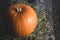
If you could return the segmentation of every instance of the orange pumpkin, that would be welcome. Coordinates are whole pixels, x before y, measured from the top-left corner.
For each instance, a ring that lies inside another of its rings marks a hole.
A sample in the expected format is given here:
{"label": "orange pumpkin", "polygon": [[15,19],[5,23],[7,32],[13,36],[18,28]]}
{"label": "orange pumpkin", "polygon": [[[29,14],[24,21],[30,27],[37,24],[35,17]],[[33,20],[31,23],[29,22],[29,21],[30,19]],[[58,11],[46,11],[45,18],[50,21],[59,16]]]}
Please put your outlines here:
{"label": "orange pumpkin", "polygon": [[21,37],[25,37],[32,33],[36,27],[37,23],[37,17],[36,12],[33,10],[34,9],[29,6],[24,4],[16,4],[14,5],[13,5],[8,8],[8,12],[10,16],[10,18],[12,21],[11,22],[13,23],[13,27],[14,31],[17,35]]}

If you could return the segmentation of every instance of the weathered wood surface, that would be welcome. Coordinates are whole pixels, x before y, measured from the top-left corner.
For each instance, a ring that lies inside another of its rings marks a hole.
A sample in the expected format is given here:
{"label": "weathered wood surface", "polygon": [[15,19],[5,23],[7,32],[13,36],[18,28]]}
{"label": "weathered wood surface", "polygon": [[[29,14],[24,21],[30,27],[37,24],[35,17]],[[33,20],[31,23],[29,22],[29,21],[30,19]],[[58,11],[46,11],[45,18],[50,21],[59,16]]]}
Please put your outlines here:
{"label": "weathered wood surface", "polygon": [[54,23],[54,27],[55,31],[54,29],[56,40],[60,40],[60,21],[59,23],[60,19],[60,0],[52,0],[52,4],[53,14]]}

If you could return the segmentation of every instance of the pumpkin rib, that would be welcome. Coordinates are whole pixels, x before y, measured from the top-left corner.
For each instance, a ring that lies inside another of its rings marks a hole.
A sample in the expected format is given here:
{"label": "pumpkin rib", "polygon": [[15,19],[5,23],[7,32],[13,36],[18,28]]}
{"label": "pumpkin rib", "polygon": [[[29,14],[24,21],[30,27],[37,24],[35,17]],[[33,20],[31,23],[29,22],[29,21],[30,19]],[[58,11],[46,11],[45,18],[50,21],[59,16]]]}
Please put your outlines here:
{"label": "pumpkin rib", "polygon": [[21,15],[22,20],[21,18],[22,22],[21,24],[23,24],[22,27],[24,26],[24,27],[22,30],[23,35],[25,36],[26,35],[26,31],[24,34],[24,30],[26,30],[25,27],[26,28],[24,24],[25,24],[25,21],[23,21],[24,19],[22,17]]}
{"label": "pumpkin rib", "polygon": [[[25,21],[25,25],[26,25],[25,29],[26,28],[25,30],[26,30],[25,35],[27,35],[28,32],[28,30],[27,30],[27,25],[28,25],[28,23],[26,23],[26,21]],[[29,29],[29,32],[30,32],[30,29]],[[28,26],[28,28],[30,27]],[[27,24],[27,25],[26,25]]]}

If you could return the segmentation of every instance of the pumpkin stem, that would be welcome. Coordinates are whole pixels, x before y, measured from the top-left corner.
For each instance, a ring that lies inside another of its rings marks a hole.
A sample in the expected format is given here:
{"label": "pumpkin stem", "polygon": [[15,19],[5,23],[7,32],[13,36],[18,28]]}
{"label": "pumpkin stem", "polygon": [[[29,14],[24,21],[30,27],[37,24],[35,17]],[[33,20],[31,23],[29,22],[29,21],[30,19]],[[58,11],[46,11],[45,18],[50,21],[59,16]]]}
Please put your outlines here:
{"label": "pumpkin stem", "polygon": [[22,13],[22,8],[16,8],[16,10],[18,13]]}
{"label": "pumpkin stem", "polygon": [[20,8],[20,12],[22,12],[22,8]]}

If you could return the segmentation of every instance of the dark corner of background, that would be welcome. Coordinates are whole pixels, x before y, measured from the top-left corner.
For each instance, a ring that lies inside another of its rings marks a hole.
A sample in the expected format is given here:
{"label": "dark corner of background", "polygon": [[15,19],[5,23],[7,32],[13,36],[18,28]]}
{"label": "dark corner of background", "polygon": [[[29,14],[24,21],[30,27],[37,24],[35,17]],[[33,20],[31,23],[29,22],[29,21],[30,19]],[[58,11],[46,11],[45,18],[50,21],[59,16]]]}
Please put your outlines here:
{"label": "dark corner of background", "polygon": [[[8,22],[11,21],[8,19],[8,16],[4,14],[6,14],[6,11],[8,7],[10,5],[8,4],[8,0],[0,0],[0,39],[6,36],[11,35],[12,32],[12,28],[11,28],[12,26],[11,26],[11,23]],[[6,16],[6,17],[5,17]],[[7,18],[6,18],[7,17]]]}

